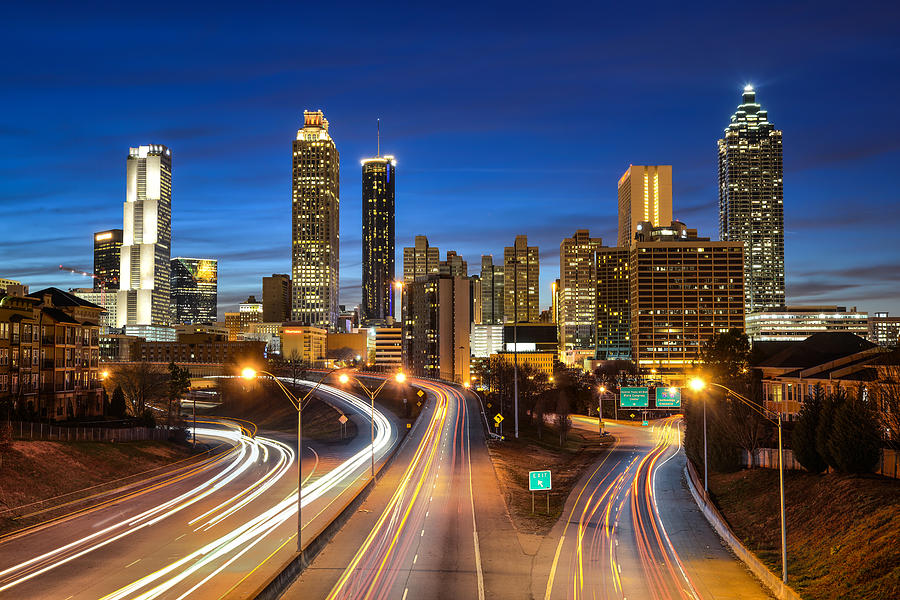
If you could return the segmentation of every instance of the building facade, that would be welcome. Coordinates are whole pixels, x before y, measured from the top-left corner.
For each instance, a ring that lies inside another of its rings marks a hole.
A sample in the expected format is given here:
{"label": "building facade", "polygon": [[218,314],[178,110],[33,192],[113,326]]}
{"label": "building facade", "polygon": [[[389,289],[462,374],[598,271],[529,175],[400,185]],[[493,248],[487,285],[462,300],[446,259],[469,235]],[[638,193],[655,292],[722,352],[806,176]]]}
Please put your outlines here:
{"label": "building facade", "polygon": [[439,274],[454,277],[468,277],[468,270],[467,261],[464,260],[462,256],[453,251],[447,251],[445,260],[439,262]]}
{"label": "building facade", "polygon": [[815,333],[826,332],[849,332],[865,338],[868,333],[868,313],[857,311],[856,307],[848,308],[841,306],[788,306],[780,310],[774,310],[746,315],[746,332],[753,342],[770,342],[774,341],[791,342],[802,341]]}
{"label": "building facade", "polygon": [[501,325],[504,321],[504,267],[500,265],[494,265],[492,255],[483,255],[481,265],[481,280],[482,304],[481,308],[482,316],[481,323],[488,325]]}
{"label": "building facade", "polygon": [[93,262],[93,273],[95,277],[95,288],[109,290],[114,295],[119,288],[121,257],[121,248],[123,241],[123,229],[112,229],[94,233]]}
{"label": "building facade", "polygon": [[120,278],[117,296],[117,326],[136,325],[169,326],[173,318],[170,291],[172,168],[171,151],[165,145],[146,145],[129,149],[126,167],[126,199],[123,209],[124,226],[120,258]]}
{"label": "building facade", "polygon": [[470,339],[471,355],[477,358],[487,358],[494,354],[501,352],[504,346],[503,334],[505,326],[496,324],[477,324],[473,323],[471,327]]}
{"label": "building facade", "polygon": [[698,237],[681,223],[673,222],[669,227],[654,228],[648,223],[642,223],[630,252],[629,276],[630,282],[630,337],[633,359],[641,371],[656,369],[660,376],[674,383],[683,382],[685,370],[697,361],[701,345],[713,335],[735,329],[744,331],[743,246],[741,242],[714,242]]}
{"label": "building facade", "polygon": [[290,320],[291,308],[291,280],[288,274],[272,274],[271,277],[262,277],[263,322],[284,322]]}
{"label": "building facade", "polygon": [[596,358],[600,360],[631,360],[630,323],[630,284],[629,275],[630,253],[628,248],[622,247],[597,249],[596,258]]}
{"label": "building facade", "polygon": [[668,165],[655,165],[649,166],[631,165],[618,181],[618,247],[627,247],[631,245],[637,232],[637,225],[641,222],[650,222],[655,227],[670,223],[673,218],[672,183],[672,167]]}
{"label": "building facade", "polygon": [[322,364],[326,357],[328,332],[323,328],[314,327],[293,323],[286,323],[281,330],[281,348],[283,358],[290,360],[298,360],[304,363],[312,365]]}
{"label": "building facade", "polygon": [[505,322],[537,322],[540,316],[539,299],[539,250],[537,246],[528,246],[527,235],[517,235],[513,246],[504,248],[504,316]]}
{"label": "building facade", "polygon": [[211,259],[177,257],[171,260],[171,293],[174,315],[174,324],[178,325],[215,322],[217,318],[217,260]]}
{"label": "building facade", "polygon": [[880,346],[887,347],[897,347],[900,342],[900,317],[895,316],[891,317],[888,312],[877,312],[869,317],[868,326],[868,340]]}
{"label": "building facade", "polygon": [[560,246],[560,283],[557,291],[558,299],[558,316],[560,347],[562,351],[594,349],[596,342],[596,307],[597,293],[596,254],[602,247],[602,238],[591,238],[589,230],[577,230],[572,237],[564,239]]}
{"label": "building facade", "polygon": [[410,247],[405,247],[403,252],[404,262],[403,266],[404,278],[404,283],[410,283],[416,281],[417,278],[439,274],[440,263],[439,252],[439,248],[430,246],[427,237],[421,235],[415,237],[414,246]]}
{"label": "building facade", "polygon": [[101,334],[105,334],[117,326],[117,299],[115,291],[107,291],[103,289],[89,288],[74,288],[68,292],[79,298],[102,308],[99,323],[101,327]]}
{"label": "building facade", "polygon": [[402,355],[403,341],[402,328],[398,326],[396,327],[374,327],[374,358],[373,365],[376,370],[392,372],[401,370],[403,365]]}
{"label": "building facade", "polygon": [[469,381],[470,367],[470,287],[468,278],[441,276],[433,276],[420,279],[406,286],[403,331],[405,369],[414,376],[437,378],[460,383]]}
{"label": "building facade", "polygon": [[724,137],[718,141],[720,237],[723,241],[741,241],[745,247],[745,281],[746,313],[760,312],[785,307],[785,291],[782,133],[768,120],[767,113],[756,101],[756,94],[751,86],[745,86],[742,100],[725,131]]}
{"label": "building facade", "polygon": [[361,309],[364,323],[386,323],[394,314],[395,243],[395,170],[396,162],[393,156],[380,156],[362,160],[362,302]]}
{"label": "building facade", "polygon": [[304,111],[304,126],[299,130],[293,143],[292,186],[292,320],[308,325],[334,330],[338,317],[339,267],[339,154],[328,130],[329,124],[321,111]]}

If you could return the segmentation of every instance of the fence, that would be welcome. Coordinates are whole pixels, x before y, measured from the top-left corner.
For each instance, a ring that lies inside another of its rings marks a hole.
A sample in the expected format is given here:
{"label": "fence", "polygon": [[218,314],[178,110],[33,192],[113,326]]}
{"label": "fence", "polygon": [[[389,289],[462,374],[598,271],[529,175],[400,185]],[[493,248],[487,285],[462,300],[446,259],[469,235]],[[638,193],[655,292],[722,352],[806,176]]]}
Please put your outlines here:
{"label": "fence", "polygon": [[[741,450],[741,466],[778,469],[778,450],[773,448],[760,448],[755,451],[753,464],[751,465],[749,452]],[[890,449],[883,449],[878,463],[873,473],[892,478],[900,478],[900,453]],[[802,466],[794,457],[791,449],[784,449],[784,469],[793,470],[803,470]]]}
{"label": "fence", "polygon": [[169,432],[163,428],[150,428],[144,427],[120,428],[73,426],[69,427],[52,425],[45,423],[19,422],[11,422],[13,439],[60,441],[91,441],[118,442],[156,440],[168,440]]}

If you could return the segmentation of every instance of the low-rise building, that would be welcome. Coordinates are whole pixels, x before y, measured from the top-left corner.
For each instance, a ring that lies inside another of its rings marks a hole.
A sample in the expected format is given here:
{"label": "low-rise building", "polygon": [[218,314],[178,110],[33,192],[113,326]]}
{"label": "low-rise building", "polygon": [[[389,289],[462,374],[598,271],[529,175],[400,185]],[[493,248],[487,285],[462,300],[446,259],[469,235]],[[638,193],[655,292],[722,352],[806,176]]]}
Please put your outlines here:
{"label": "low-rise building", "polygon": [[874,315],[869,317],[868,328],[868,340],[880,346],[889,347],[897,347],[900,342],[900,317],[897,316],[891,317],[888,312],[876,312]]}
{"label": "low-rise building", "polygon": [[322,328],[304,325],[297,323],[289,322],[284,324],[281,330],[281,340],[282,357],[287,360],[297,360],[310,365],[317,365],[325,360],[327,352],[327,330]]}
{"label": "low-rise building", "polygon": [[402,327],[398,326],[392,327],[374,327],[374,361],[373,365],[376,370],[391,371],[399,371],[402,367]]}
{"label": "low-rise building", "polygon": [[815,333],[830,332],[847,332],[864,337],[868,335],[868,313],[857,311],[856,306],[849,309],[843,306],[788,306],[782,309],[753,313],[746,315],[746,333],[753,342],[767,342],[780,341],[793,342],[802,341]]}

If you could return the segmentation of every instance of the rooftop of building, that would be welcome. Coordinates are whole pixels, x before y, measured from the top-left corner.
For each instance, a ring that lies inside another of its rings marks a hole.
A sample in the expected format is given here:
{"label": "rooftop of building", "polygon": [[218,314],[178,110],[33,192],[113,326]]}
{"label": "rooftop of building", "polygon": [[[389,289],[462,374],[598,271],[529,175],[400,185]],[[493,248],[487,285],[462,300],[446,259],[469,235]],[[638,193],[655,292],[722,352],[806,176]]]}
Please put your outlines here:
{"label": "rooftop of building", "polygon": [[103,308],[82,298],[54,287],[49,287],[26,295],[28,297],[42,300],[48,295],[52,305],[58,307],[83,307],[103,310]]}
{"label": "rooftop of building", "polygon": [[860,352],[876,347],[876,345],[850,332],[820,332],[812,335],[800,342],[787,343],[785,348],[756,365],[763,368],[767,367],[803,369],[817,365],[821,365]]}

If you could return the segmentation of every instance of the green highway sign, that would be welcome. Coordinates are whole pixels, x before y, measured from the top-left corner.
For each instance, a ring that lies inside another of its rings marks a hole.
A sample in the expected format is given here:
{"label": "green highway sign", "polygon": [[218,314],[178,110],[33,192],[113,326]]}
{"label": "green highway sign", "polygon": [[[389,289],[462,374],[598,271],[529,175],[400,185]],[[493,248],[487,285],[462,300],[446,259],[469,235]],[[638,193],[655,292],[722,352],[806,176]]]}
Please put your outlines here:
{"label": "green highway sign", "polygon": [[620,391],[620,407],[649,407],[649,388],[645,387],[623,387]]}
{"label": "green highway sign", "polygon": [[681,389],[676,387],[656,387],[656,408],[677,408],[681,407]]}
{"label": "green highway sign", "polygon": [[529,491],[541,491],[545,490],[548,491],[552,489],[551,484],[551,471],[547,470],[542,471],[529,471]]}
{"label": "green highway sign", "polygon": [[642,421],[642,426],[649,426],[649,422],[647,420],[643,420],[645,421]]}

